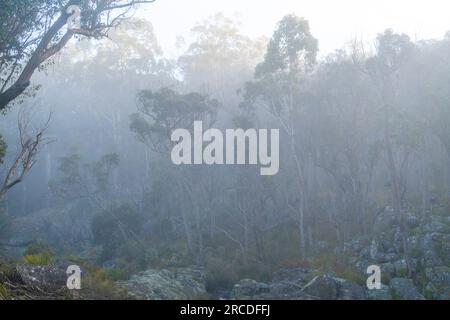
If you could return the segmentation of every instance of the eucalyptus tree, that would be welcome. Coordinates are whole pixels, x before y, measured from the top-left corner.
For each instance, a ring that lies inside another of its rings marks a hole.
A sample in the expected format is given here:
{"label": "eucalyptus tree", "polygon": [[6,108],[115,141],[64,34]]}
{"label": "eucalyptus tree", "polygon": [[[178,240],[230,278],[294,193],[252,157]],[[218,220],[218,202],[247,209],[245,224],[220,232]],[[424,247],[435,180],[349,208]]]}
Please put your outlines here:
{"label": "eucalyptus tree", "polygon": [[255,68],[255,80],[246,84],[243,107],[251,108],[256,107],[266,110],[273,117],[284,133],[284,137],[287,141],[287,145],[295,174],[295,186],[291,193],[291,198],[288,202],[295,214],[299,229],[301,254],[305,258],[307,248],[306,241],[305,210],[308,210],[308,189],[307,164],[308,160],[307,149],[307,133],[302,129],[304,107],[301,94],[305,87],[308,75],[313,69],[316,63],[316,58],[318,50],[318,42],[311,34],[308,21],[293,15],[287,15],[279,22],[268,45],[264,60]]}
{"label": "eucalyptus tree", "polygon": [[[23,1],[3,0],[1,4],[0,19],[1,23],[0,40],[0,111],[4,111],[7,106],[27,90],[31,83],[31,78],[35,71],[45,66],[49,59],[65,47],[68,42],[75,36],[94,38],[99,38],[107,36],[109,30],[118,26],[138,4],[155,2],[152,0],[108,0],[104,1],[90,0],[63,0],[53,1],[47,0],[43,1],[29,0]],[[68,22],[79,13],[79,24],[67,26]]]}

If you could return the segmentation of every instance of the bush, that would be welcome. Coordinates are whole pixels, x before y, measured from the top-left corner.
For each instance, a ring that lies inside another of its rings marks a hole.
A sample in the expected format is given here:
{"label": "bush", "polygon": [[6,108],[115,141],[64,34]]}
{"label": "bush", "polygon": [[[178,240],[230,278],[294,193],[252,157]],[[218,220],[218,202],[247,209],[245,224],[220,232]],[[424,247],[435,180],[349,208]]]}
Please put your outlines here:
{"label": "bush", "polygon": [[50,265],[53,263],[53,253],[51,249],[47,244],[40,242],[41,243],[36,243],[29,246],[26,250],[24,256],[24,262],[31,265],[43,265],[41,266]]}
{"label": "bush", "polygon": [[37,254],[35,255],[28,255],[24,256],[24,262],[27,264],[32,265],[47,266],[52,264],[53,262],[52,256],[47,254]]}

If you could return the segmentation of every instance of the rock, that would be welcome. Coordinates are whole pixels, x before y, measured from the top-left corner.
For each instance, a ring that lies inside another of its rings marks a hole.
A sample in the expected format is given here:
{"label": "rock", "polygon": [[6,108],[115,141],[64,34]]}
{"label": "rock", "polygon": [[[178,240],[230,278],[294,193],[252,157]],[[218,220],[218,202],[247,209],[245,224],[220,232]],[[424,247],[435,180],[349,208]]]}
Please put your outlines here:
{"label": "rock", "polygon": [[203,280],[203,273],[200,269],[194,268],[180,268],[171,270],[164,269],[162,270],[148,270],[133,276],[127,281],[120,281],[116,283],[117,288],[125,293],[129,298],[152,300],[176,300],[197,299],[206,298],[207,294]]}
{"label": "rock", "polygon": [[424,230],[428,233],[436,233],[434,232],[441,233],[446,233],[449,231],[449,227],[445,224],[435,219],[432,219],[430,222],[425,225]]}
{"label": "rock", "polygon": [[388,275],[389,277],[393,277],[395,274],[395,267],[393,263],[389,262],[387,263],[381,264],[380,267],[382,276],[384,275]]}
{"label": "rock", "polygon": [[21,280],[25,285],[33,287],[37,287],[50,290],[57,290],[65,287],[67,280],[66,270],[67,269],[53,266],[43,266],[20,264],[16,266],[16,271]]}
{"label": "rock", "polygon": [[402,216],[402,218],[406,225],[409,229],[413,229],[419,227],[420,225],[420,219],[416,217],[413,213],[403,213]]}
{"label": "rock", "polygon": [[352,240],[344,243],[343,249],[345,254],[352,255],[358,255],[360,251],[364,248],[364,246],[362,242],[358,240]]}
{"label": "rock", "polygon": [[394,274],[399,277],[401,277],[406,276],[408,272],[408,268],[407,263],[405,259],[399,259],[401,260],[394,261],[393,264],[394,270]]}
{"label": "rock", "polygon": [[311,278],[311,271],[307,269],[303,268],[284,268],[275,273],[272,279],[270,287],[270,292],[272,296],[279,297],[284,297],[286,298],[296,296],[299,290],[303,288],[308,282]]}
{"label": "rock", "polygon": [[325,274],[326,275],[317,276],[306,285],[303,290],[307,294],[317,298],[317,299],[328,300],[333,300],[337,299],[338,295],[338,284],[332,276]]}
{"label": "rock", "polygon": [[450,265],[450,234],[437,233],[433,233],[431,237],[433,242],[434,248],[435,251],[437,256],[442,260],[444,265]]}
{"label": "rock", "polygon": [[231,299],[239,300],[252,299],[264,299],[267,294],[268,294],[270,290],[270,286],[268,284],[259,282],[249,279],[243,279],[233,286],[230,296]]}
{"label": "rock", "polygon": [[370,300],[390,300],[392,299],[392,295],[391,295],[389,286],[385,285],[382,284],[380,289],[367,290],[367,298]]}
{"label": "rock", "polygon": [[450,300],[450,268],[446,266],[442,266],[440,267],[428,268],[425,270],[425,274],[429,282],[425,288],[427,295],[430,295],[430,298],[437,299]]}
{"label": "rock", "polygon": [[390,288],[393,299],[402,300],[423,300],[425,299],[423,295],[419,293],[419,292],[411,279],[403,278],[395,278],[390,281]]}
{"label": "rock", "polygon": [[398,260],[398,258],[399,258],[397,254],[393,253],[389,253],[385,255],[385,261],[388,262],[392,262],[396,260]]}
{"label": "rock", "polygon": [[440,237],[437,237],[435,233],[431,233],[433,234],[426,234],[423,238],[422,242],[422,246],[423,258],[422,256],[423,264],[427,267],[431,267],[444,265],[444,263],[441,258],[438,252],[440,250],[436,246],[435,240],[439,238]]}
{"label": "rock", "polygon": [[309,295],[318,299],[325,300],[361,300],[366,298],[366,296],[364,288],[357,284],[352,282],[345,279],[339,278],[334,277],[329,274],[324,274],[316,277],[304,287],[302,291]]}
{"label": "rock", "polygon": [[362,259],[366,260],[370,259],[370,247],[366,247],[362,249],[359,254],[359,258]]}
{"label": "rock", "polygon": [[363,287],[357,284],[347,280],[339,278],[334,278],[335,280],[338,284],[338,294],[337,299],[340,300],[363,300],[367,298],[366,293]]}

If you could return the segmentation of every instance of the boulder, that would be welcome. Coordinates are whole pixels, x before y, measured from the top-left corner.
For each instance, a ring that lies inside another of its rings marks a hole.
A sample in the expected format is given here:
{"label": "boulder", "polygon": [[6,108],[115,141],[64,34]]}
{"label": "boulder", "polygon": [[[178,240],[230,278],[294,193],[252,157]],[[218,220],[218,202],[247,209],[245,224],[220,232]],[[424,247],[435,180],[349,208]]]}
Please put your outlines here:
{"label": "boulder", "polygon": [[270,291],[270,287],[268,284],[259,282],[249,279],[243,279],[233,286],[230,296],[230,298],[235,300],[256,299],[264,299]]}
{"label": "boulder", "polygon": [[43,266],[23,264],[18,264],[16,267],[16,272],[22,282],[26,285],[32,287],[37,287],[42,289],[53,290],[57,290],[66,286],[67,279],[66,270],[65,268],[52,266]]}
{"label": "boulder", "polygon": [[426,286],[425,290],[427,294],[430,298],[437,299],[450,300],[450,267],[444,266],[429,268],[425,269],[425,274],[429,282]]}
{"label": "boulder", "polygon": [[367,298],[370,300],[390,300],[392,299],[392,295],[391,295],[389,286],[385,285],[382,284],[380,289],[377,289],[367,290]]}
{"label": "boulder", "polygon": [[207,294],[203,280],[203,273],[201,269],[193,268],[180,268],[171,270],[164,269],[162,270],[156,270],[150,269],[133,276],[127,281],[120,281],[116,283],[117,288],[125,293],[128,297],[136,299],[155,300],[175,300],[198,299],[206,298]]}
{"label": "boulder", "polygon": [[328,274],[324,274],[326,275],[317,276],[306,285],[302,290],[307,294],[322,300],[333,300],[337,299],[338,293],[338,285],[334,278]]}
{"label": "boulder", "polygon": [[441,258],[439,251],[441,251],[439,247],[439,241],[437,241],[439,237],[437,233],[428,233],[423,237],[422,242],[422,251],[423,255],[422,257],[423,265],[427,267],[431,267],[444,265],[444,261]]}
{"label": "boulder", "polygon": [[329,274],[324,274],[316,277],[312,280],[304,287],[302,291],[309,295],[318,299],[325,300],[361,300],[366,298],[365,290],[359,285],[350,281],[343,279],[334,277]]}
{"label": "boulder", "polygon": [[272,296],[281,298],[283,297],[288,298],[297,296],[299,290],[303,288],[308,282],[311,278],[311,271],[307,269],[303,268],[284,268],[275,273],[272,279],[270,287],[270,292]]}
{"label": "boulder", "polygon": [[401,277],[407,275],[408,271],[408,267],[407,263],[405,259],[401,259],[393,262],[394,272],[395,275]]}
{"label": "boulder", "polygon": [[367,298],[366,293],[363,287],[353,282],[344,279],[338,278],[334,278],[338,285],[338,294],[337,299],[340,300],[363,300]]}
{"label": "boulder", "polygon": [[425,300],[424,296],[419,292],[411,279],[403,278],[393,278],[390,282],[390,288],[393,299],[402,300]]}
{"label": "boulder", "polygon": [[402,218],[406,225],[409,229],[413,229],[419,227],[420,225],[420,219],[413,214],[413,213],[408,212],[406,213],[402,213]]}

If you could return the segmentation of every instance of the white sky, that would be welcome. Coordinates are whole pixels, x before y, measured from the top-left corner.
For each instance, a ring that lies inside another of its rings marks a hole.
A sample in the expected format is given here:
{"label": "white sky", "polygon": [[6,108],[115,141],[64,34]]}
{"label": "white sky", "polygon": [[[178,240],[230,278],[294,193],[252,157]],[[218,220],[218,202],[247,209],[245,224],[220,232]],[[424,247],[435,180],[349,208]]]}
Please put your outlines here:
{"label": "white sky", "polygon": [[160,44],[166,54],[172,55],[176,54],[175,46],[176,36],[182,36],[188,39],[190,30],[196,23],[218,12],[222,12],[228,16],[239,15],[239,19],[242,23],[242,33],[254,37],[263,35],[271,36],[276,24],[285,14],[294,13],[309,20],[313,34],[319,41],[321,56],[345,45],[350,40],[356,37],[361,38],[365,41],[372,41],[378,33],[389,27],[393,28],[397,32],[405,32],[413,39],[442,38],[446,31],[450,29],[450,0],[444,0],[156,0],[156,2],[142,7],[139,16],[144,17],[152,22]]}

